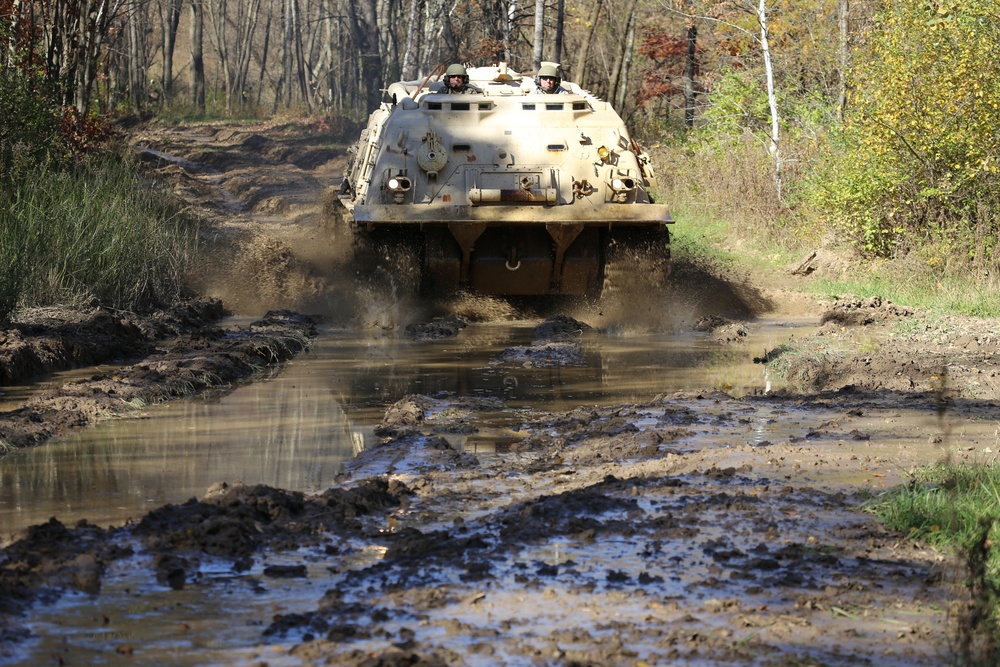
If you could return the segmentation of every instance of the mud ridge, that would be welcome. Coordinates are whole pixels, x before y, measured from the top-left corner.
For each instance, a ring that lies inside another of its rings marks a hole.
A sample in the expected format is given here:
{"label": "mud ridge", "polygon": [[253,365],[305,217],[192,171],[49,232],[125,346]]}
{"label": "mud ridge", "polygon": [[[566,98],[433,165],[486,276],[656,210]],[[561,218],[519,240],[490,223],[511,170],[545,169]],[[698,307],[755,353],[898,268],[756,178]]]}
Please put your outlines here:
{"label": "mud ridge", "polygon": [[[308,347],[310,339],[316,334],[316,322],[313,318],[285,311],[274,311],[247,326],[230,329],[218,328],[202,328],[171,341],[168,347],[146,357],[138,363],[106,373],[99,373],[87,380],[70,383],[33,399],[20,408],[0,414],[0,445],[7,449],[37,445],[70,428],[80,427],[154,403],[217,388],[223,388],[261,373],[265,367],[287,360]],[[149,327],[162,332],[178,324],[179,320],[171,320]],[[135,338],[147,346],[152,344],[138,333]]]}
{"label": "mud ridge", "polygon": [[43,374],[141,356],[153,351],[156,341],[191,332],[219,321],[224,315],[223,303],[217,299],[194,299],[142,317],[133,313],[117,313],[101,308],[79,310],[68,308],[42,308],[25,310],[0,330],[0,386],[9,386]]}

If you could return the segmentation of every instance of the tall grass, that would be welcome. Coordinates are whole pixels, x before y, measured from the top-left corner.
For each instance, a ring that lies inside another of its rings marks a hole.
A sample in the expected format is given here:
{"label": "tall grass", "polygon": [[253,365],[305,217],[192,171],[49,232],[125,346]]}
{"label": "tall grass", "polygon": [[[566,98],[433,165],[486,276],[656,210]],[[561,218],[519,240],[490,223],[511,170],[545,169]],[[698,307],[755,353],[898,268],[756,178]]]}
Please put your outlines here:
{"label": "tall grass", "polygon": [[[867,508],[879,516],[889,527],[907,532],[913,537],[938,545],[968,548],[979,538],[981,518],[1000,518],[1000,465],[958,464],[942,462],[915,471],[907,485],[885,493],[870,503]],[[989,565],[989,573],[1000,581],[1000,552]],[[992,536],[994,542],[1000,539],[1000,533]]]}
{"label": "tall grass", "polygon": [[867,509],[875,514],[890,527],[955,553],[966,565],[965,584],[970,593],[970,602],[958,611],[955,652],[958,664],[965,666],[1000,664],[1000,551],[996,547],[1000,536],[1000,466],[993,464],[958,464],[942,462],[916,471],[908,485],[883,494],[868,504]]}
{"label": "tall grass", "polygon": [[30,172],[22,172],[7,191],[0,193],[0,251],[4,258],[4,271],[0,283],[0,318],[8,316],[14,307],[60,303],[92,303],[120,309],[146,310],[168,302],[181,294],[183,276],[196,247],[196,229],[165,192],[160,192],[143,176],[123,151],[91,158],[71,171],[41,166]]}
{"label": "tall grass", "polygon": [[[879,296],[899,304],[979,317],[1000,317],[1000,279],[990,261],[993,238],[986,239],[982,230],[990,228],[988,214],[964,237],[954,233],[947,241],[914,238],[912,251],[887,259],[864,256],[839,222],[826,219],[803,198],[803,165],[785,170],[785,201],[777,200],[772,165],[764,150],[748,138],[722,137],[714,141],[697,138],[652,148],[652,155],[659,168],[658,202],[670,205],[677,223],[671,228],[674,251],[691,250],[705,260],[779,273],[798,263],[810,252],[820,248],[835,252],[842,260],[840,274],[829,273],[798,282],[801,289],[820,294]],[[808,157],[808,146],[789,142],[787,152]]]}

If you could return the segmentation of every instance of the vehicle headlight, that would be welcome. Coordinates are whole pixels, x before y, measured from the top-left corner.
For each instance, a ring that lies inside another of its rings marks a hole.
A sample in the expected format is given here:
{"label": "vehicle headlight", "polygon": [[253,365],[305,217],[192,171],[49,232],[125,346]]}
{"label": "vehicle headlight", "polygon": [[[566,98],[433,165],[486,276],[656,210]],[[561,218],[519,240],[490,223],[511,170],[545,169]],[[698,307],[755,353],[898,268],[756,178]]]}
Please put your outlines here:
{"label": "vehicle headlight", "polygon": [[387,188],[394,192],[404,192],[410,190],[410,183],[409,179],[401,177],[395,177],[389,179],[387,183]]}
{"label": "vehicle headlight", "polygon": [[612,189],[617,192],[634,190],[636,186],[634,179],[626,177],[617,177],[612,179],[611,184]]}

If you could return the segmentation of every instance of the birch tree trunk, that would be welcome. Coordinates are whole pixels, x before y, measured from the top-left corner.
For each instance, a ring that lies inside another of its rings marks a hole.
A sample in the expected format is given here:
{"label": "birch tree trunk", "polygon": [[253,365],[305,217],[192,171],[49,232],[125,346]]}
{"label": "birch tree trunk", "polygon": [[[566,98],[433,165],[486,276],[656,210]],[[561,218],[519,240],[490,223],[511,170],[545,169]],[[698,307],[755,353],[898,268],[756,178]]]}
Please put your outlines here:
{"label": "birch tree trunk", "polygon": [[759,0],[757,11],[757,17],[760,27],[760,41],[765,69],[768,102],[771,119],[771,131],[768,146],[768,151],[774,161],[776,190],[779,201],[782,201],[782,157],[780,149],[779,134],[780,124],[776,97],[772,62],[768,36],[768,29],[766,0]]}
{"label": "birch tree trunk", "polygon": [[535,4],[534,25],[534,40],[533,45],[534,49],[533,54],[534,70],[537,72],[541,65],[543,54],[544,22],[544,16],[545,0],[536,0]]}
{"label": "birch tree trunk", "polygon": [[847,102],[847,70],[849,62],[849,53],[850,45],[848,17],[850,6],[849,0],[838,0],[839,45],[840,49],[839,68],[838,116],[840,123],[844,121]]}

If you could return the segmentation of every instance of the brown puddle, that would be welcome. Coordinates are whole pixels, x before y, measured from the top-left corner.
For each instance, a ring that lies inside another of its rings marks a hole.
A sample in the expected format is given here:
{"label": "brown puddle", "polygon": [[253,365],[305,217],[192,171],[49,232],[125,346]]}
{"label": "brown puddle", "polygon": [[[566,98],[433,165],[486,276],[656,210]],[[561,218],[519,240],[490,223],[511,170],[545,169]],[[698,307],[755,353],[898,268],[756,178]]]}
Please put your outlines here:
{"label": "brown puddle", "polygon": [[[594,332],[582,340],[583,364],[542,366],[497,361],[504,348],[531,344],[534,323],[472,325],[454,339],[415,341],[389,335],[373,337],[371,331],[329,330],[310,349],[270,378],[215,396],[184,400],[149,408],[140,418],[109,422],[29,450],[13,452],[0,461],[0,544],[21,528],[56,517],[68,524],[85,517],[101,526],[137,519],[152,508],[201,496],[209,486],[220,481],[270,485],[291,490],[318,491],[331,485],[342,463],[376,439],[371,430],[380,421],[387,406],[409,394],[498,398],[498,413],[481,415],[484,429],[506,427],[508,409],[566,410],[577,406],[637,402],[679,390],[718,388],[736,395],[764,391],[763,367],[752,362],[753,355],[811,327],[809,322],[764,326],[744,345],[727,347],[700,335],[664,333],[603,335]],[[469,449],[494,448],[495,437],[470,437]],[[96,372],[91,369],[76,372],[81,378]]]}

